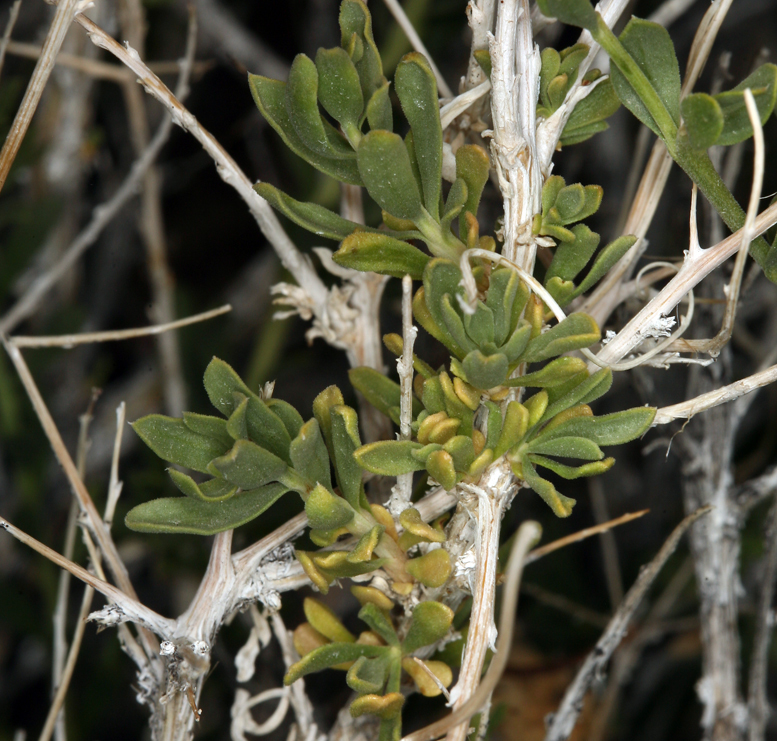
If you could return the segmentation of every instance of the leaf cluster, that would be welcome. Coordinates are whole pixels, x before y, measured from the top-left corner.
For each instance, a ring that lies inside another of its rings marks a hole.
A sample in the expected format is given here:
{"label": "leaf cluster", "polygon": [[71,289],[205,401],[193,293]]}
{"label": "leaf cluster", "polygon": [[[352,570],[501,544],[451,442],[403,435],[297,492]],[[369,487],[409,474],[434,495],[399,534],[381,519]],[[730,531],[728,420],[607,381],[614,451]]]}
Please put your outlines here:
{"label": "leaf cluster", "polygon": [[[678,62],[673,43],[666,29],[656,23],[632,17],[619,37],[615,36],[588,0],[537,0],[541,11],[566,23],[587,29],[612,59],[611,78],[614,92],[626,108],[664,142],[669,153],[699,187],[732,231],[742,227],[746,215],[713,167],[706,150],[713,145],[729,146],[750,138],[754,133],[745,105],[744,91],[749,88],[753,94],[761,124],[765,123],[774,110],[777,99],[777,65],[765,63],[732,89],[717,94],[693,93],[681,99],[682,84]],[[751,244],[751,254],[772,282],[777,282],[777,245],[760,237]]]}
{"label": "leaf cluster", "polygon": [[401,689],[402,671],[408,674],[421,694],[430,698],[441,693],[440,686],[448,687],[453,679],[450,666],[441,661],[426,660],[422,662],[411,657],[418,649],[435,644],[448,634],[453,620],[453,611],[441,603],[432,600],[420,603],[414,609],[404,636],[400,637],[390,614],[395,604],[382,592],[372,587],[354,586],[352,591],[362,605],[358,617],[370,628],[357,638],[347,630],[335,615],[326,606],[314,599],[307,598],[303,604],[307,620],[294,631],[294,644],[302,658],[289,668],[284,680],[287,685],[308,674],[330,668],[346,671],[346,683],[358,695],[349,708],[354,717],[369,713],[380,718],[380,739],[398,739],[401,734],[401,709],[405,702]]}

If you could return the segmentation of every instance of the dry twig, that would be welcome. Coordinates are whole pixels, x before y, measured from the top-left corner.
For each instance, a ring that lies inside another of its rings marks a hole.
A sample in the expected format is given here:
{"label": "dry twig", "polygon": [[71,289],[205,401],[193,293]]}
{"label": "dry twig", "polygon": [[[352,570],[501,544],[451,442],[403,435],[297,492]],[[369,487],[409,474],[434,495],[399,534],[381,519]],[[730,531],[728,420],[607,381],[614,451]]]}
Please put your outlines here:
{"label": "dry twig", "polygon": [[22,101],[17,112],[0,154],[0,189],[1,191],[30,124],[54,65],[55,58],[62,44],[73,19],[78,10],[80,0],[63,0],[57,7],[39,58]]}
{"label": "dry twig", "polygon": [[602,671],[625,634],[632,616],[651,585],[668,558],[673,553],[686,530],[700,517],[711,511],[712,507],[706,506],[689,515],[675,528],[654,559],[643,569],[593,650],[588,656],[573,682],[567,690],[560,706],[550,722],[545,741],[563,741],[571,735],[583,704],[583,698],[597,675]]}

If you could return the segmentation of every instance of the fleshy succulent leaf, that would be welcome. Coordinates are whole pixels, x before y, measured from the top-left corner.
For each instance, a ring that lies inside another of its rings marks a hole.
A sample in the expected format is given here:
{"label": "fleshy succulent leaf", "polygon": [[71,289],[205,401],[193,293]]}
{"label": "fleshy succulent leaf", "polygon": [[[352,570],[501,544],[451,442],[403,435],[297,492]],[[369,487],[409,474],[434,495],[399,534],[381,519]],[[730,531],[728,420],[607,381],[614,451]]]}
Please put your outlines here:
{"label": "fleshy succulent leaf", "polygon": [[207,472],[210,461],[224,454],[230,448],[224,442],[192,431],[182,420],[154,414],[142,418],[133,423],[133,428],[138,435],[159,457],[168,462],[200,472]]}
{"label": "fleshy succulent leaf", "polygon": [[423,206],[406,147],[401,137],[390,132],[379,130],[373,130],[363,137],[357,149],[357,160],[360,174],[370,195],[381,207],[391,214],[402,219],[407,219],[416,223],[423,218]]}
{"label": "fleshy succulent leaf", "polygon": [[381,274],[401,278],[407,273],[414,279],[420,279],[429,260],[429,256],[407,242],[394,238],[384,233],[380,234],[361,231],[356,231],[345,238],[337,252],[333,253],[333,260],[340,266],[361,271],[371,271]]}
{"label": "fleshy succulent leaf", "polygon": [[395,88],[405,116],[410,124],[423,190],[423,199],[426,209],[435,220],[439,220],[439,210],[441,191],[442,157],[442,132],[435,76],[424,56],[417,52],[410,52],[397,65],[395,76]]}
{"label": "fleshy succulent leaf", "polygon": [[177,533],[203,535],[211,535],[239,527],[260,515],[290,489],[280,483],[273,483],[253,490],[239,493],[223,501],[215,502],[207,502],[189,497],[163,498],[148,501],[133,508],[126,516],[125,523],[130,530],[149,533]]}
{"label": "fleshy succulent leaf", "polygon": [[387,441],[377,441],[363,446],[355,451],[354,456],[361,467],[373,473],[389,476],[395,476],[423,469],[425,465],[413,456],[412,452],[425,447],[419,443],[407,440],[403,441],[389,440]]}
{"label": "fleshy succulent leaf", "polygon": [[419,649],[437,642],[446,636],[451,626],[454,613],[450,608],[440,602],[432,601],[428,601],[418,604],[414,609],[408,631],[402,645],[405,653],[410,654]]}

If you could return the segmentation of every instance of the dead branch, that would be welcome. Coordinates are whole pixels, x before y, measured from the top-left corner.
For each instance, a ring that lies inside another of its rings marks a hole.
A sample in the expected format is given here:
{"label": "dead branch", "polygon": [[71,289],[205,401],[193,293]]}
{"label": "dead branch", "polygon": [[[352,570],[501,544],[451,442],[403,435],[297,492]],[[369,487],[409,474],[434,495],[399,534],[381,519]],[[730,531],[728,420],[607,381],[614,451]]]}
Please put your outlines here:
{"label": "dead branch", "polygon": [[0,190],[2,190],[9,172],[28,129],[54,65],[54,61],[78,9],[80,0],[63,0],[57,7],[40,56],[35,66],[25,94],[17,112],[0,154]]}
{"label": "dead branch", "polygon": [[588,656],[573,682],[567,690],[560,706],[550,722],[545,741],[563,741],[571,735],[583,704],[585,695],[597,675],[602,672],[613,653],[622,640],[632,616],[668,558],[673,553],[686,530],[698,519],[712,510],[712,506],[705,506],[688,516],[675,528],[654,559],[643,569],[593,650]]}

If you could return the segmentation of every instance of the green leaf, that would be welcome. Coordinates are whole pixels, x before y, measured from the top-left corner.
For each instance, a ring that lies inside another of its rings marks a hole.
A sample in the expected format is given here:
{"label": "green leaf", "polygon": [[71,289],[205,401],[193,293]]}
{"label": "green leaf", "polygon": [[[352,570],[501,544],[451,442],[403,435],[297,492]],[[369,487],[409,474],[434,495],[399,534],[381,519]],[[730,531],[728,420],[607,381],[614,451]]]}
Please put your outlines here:
{"label": "green leaf", "polygon": [[208,472],[208,464],[215,458],[224,454],[230,448],[222,442],[194,432],[186,426],[183,420],[156,414],[152,414],[138,420],[132,424],[133,429],[148,447],[161,458],[168,462],[201,472]]}
{"label": "green leaf", "polygon": [[419,443],[411,441],[384,440],[375,442],[362,446],[355,451],[354,456],[361,467],[373,473],[389,476],[394,476],[424,469],[424,463],[417,460],[411,453],[424,447]]}
{"label": "green leaf", "polygon": [[591,231],[585,224],[577,224],[571,229],[576,239],[572,242],[563,242],[555,249],[553,259],[545,275],[545,286],[553,277],[558,277],[565,281],[572,281],[583,269],[593,255],[599,244],[600,238],[598,234]]}
{"label": "green leaf", "polygon": [[[672,41],[666,29],[656,23],[632,17],[619,38],[622,45],[630,57],[642,71],[650,87],[677,128],[680,122],[680,102],[681,82],[679,66]],[[662,135],[662,131],[640,96],[640,92],[632,86],[635,80],[628,80],[617,64],[611,67],[610,74],[615,91],[621,101],[626,108],[657,135]]]}
{"label": "green leaf", "polygon": [[512,387],[526,387],[551,388],[565,383],[572,377],[586,369],[586,362],[581,358],[565,356],[553,360],[540,370],[529,374],[506,381],[505,385]]}
{"label": "green leaf", "polygon": [[544,15],[550,18],[556,18],[563,23],[580,27],[590,30],[595,30],[597,17],[596,13],[588,0],[538,0],[538,6]]}
{"label": "green leaf", "polygon": [[409,560],[406,565],[407,572],[426,587],[433,588],[442,587],[447,581],[452,571],[450,556],[446,550],[440,548],[428,552],[420,557]]}
{"label": "green leaf", "polygon": [[454,218],[460,214],[466,203],[468,195],[467,186],[463,178],[457,178],[450,189],[443,210],[441,221],[441,226],[443,230],[448,230]]}
{"label": "green leaf", "polygon": [[595,417],[583,416],[573,418],[559,425],[544,435],[540,439],[556,438],[562,436],[583,436],[599,445],[619,445],[635,439],[643,435],[650,427],[655,416],[656,409],[651,407],[638,407],[611,414]]}
{"label": "green leaf", "polygon": [[399,639],[392,623],[387,614],[376,605],[372,603],[368,603],[361,608],[358,614],[359,619],[366,624],[390,646],[395,646],[399,645]]}
{"label": "green leaf", "polygon": [[[463,210],[476,216],[483,190],[488,180],[490,168],[490,163],[488,155],[484,149],[476,145],[464,144],[456,152],[456,177],[463,179],[467,187],[467,197]],[[462,226],[463,220],[463,214],[460,221],[460,234],[464,234],[467,230]]]}
{"label": "green leaf", "polygon": [[560,146],[569,146],[586,141],[596,134],[608,129],[609,125],[603,121],[577,127],[567,133],[566,126],[559,142]]}
{"label": "green leaf", "polygon": [[292,462],[289,453],[291,439],[281,418],[270,409],[265,402],[256,397],[250,397],[246,409],[246,424],[248,435],[250,439],[288,463]]}
{"label": "green leaf", "polygon": [[352,632],[348,631],[333,611],[317,599],[306,597],[303,602],[303,608],[306,620],[321,635],[333,642],[354,643],[356,639]]}
{"label": "green leaf", "polygon": [[305,503],[305,510],[311,528],[319,530],[334,530],[345,526],[353,520],[355,513],[352,507],[343,499],[335,495],[319,483],[309,494]]}
{"label": "green leaf", "polygon": [[521,441],[526,434],[529,426],[529,411],[524,405],[517,401],[509,401],[506,408],[499,438],[494,450],[494,455],[495,459],[499,458]]}
{"label": "green leaf", "polygon": [[474,444],[471,435],[455,435],[444,443],[443,447],[446,452],[450,454],[453,460],[456,470],[461,471],[467,471],[475,458]]}
{"label": "green leaf", "polygon": [[279,483],[275,483],[250,491],[242,492],[224,501],[214,502],[207,502],[188,497],[164,498],[154,500],[141,504],[129,511],[125,519],[125,523],[129,529],[141,532],[156,533],[183,533],[203,535],[211,535],[238,527],[260,515],[290,489]]}
{"label": "green leaf", "polygon": [[513,321],[513,306],[519,298],[519,291],[523,286],[517,273],[507,268],[499,268],[491,273],[486,301],[486,306],[491,309],[494,319],[494,342],[498,347],[503,344],[512,330],[516,326]]}
{"label": "green leaf", "polygon": [[552,113],[552,106],[548,96],[548,87],[553,79],[558,75],[560,68],[561,60],[559,52],[551,47],[545,47],[541,53],[540,86],[540,104],[547,109],[549,113]]}
{"label": "green leaf", "polygon": [[238,487],[230,484],[222,479],[216,478],[198,484],[189,476],[172,468],[167,471],[177,488],[185,495],[202,501],[211,502],[222,501],[230,498],[237,493]]}
{"label": "green leaf", "polygon": [[380,541],[381,536],[385,532],[385,528],[381,525],[375,525],[361,537],[347,556],[347,560],[352,563],[361,563],[372,561],[374,551]]}
{"label": "green leaf", "polygon": [[[570,381],[572,388],[550,402],[540,421],[545,422],[550,420],[558,414],[576,405],[589,403],[602,396],[607,392],[612,384],[612,371],[608,369],[601,369],[595,373],[587,377],[581,372],[581,379],[580,383],[574,383],[575,376]],[[563,391],[563,385],[558,388]]]}
{"label": "green leaf", "polygon": [[413,135],[413,141],[422,183],[425,208],[434,219],[439,221],[439,210],[441,194],[442,160],[442,133],[436,81],[433,73],[425,57],[417,52],[411,52],[402,58],[397,67],[395,74],[395,88],[405,116],[410,124]]}
{"label": "green leaf", "polygon": [[229,482],[243,489],[254,489],[274,481],[280,481],[289,470],[285,462],[270,452],[247,440],[238,440],[227,454],[213,459],[208,466],[208,471],[225,479]]}
{"label": "green leaf", "polygon": [[[364,395],[368,402],[388,417],[392,416],[392,409],[399,409],[401,398],[401,389],[399,385],[375,369],[366,367],[352,368],[348,373],[350,382],[355,389]],[[421,412],[421,406],[415,398],[413,398],[413,418]]]}
{"label": "green leaf", "polygon": [[354,509],[360,509],[362,492],[362,470],[354,456],[355,451],[361,447],[358,426],[358,415],[354,409],[345,405],[338,405],[331,408],[332,442],[336,475],[339,488],[345,498]]}
{"label": "green leaf", "polygon": [[566,306],[576,295],[576,285],[570,280],[563,280],[558,277],[553,277],[547,281],[545,286],[547,290],[557,303],[562,307]]}
{"label": "green leaf", "polygon": [[561,106],[572,83],[572,81],[566,74],[562,74],[555,77],[549,84],[547,88],[546,94],[550,105],[550,109],[555,111]]}
{"label": "green leaf", "polygon": [[391,101],[389,95],[389,83],[386,81],[381,87],[377,88],[368,102],[366,108],[366,113],[367,119],[370,129],[380,129],[388,131],[393,131],[393,115]]}
{"label": "green leaf", "polygon": [[312,405],[314,417],[317,420],[330,454],[330,458],[334,458],[334,451],[332,443],[332,426],[330,413],[333,406],[344,404],[344,400],[341,392],[337,386],[333,385],[328,387],[316,396]]}
{"label": "green leaf", "polygon": [[227,430],[232,438],[235,440],[248,438],[248,434],[246,422],[246,411],[249,401],[248,397],[244,397],[241,403],[237,406],[235,410],[229,418],[227,422]]}
{"label": "green leaf", "polygon": [[386,558],[377,558],[364,562],[349,560],[353,551],[335,551],[333,552],[321,552],[312,554],[312,561],[316,566],[330,581],[337,578],[350,578],[374,571],[385,564]]}
{"label": "green leaf", "polygon": [[225,450],[230,448],[234,441],[227,429],[227,424],[226,420],[217,417],[189,412],[183,412],[183,422],[192,432],[212,438],[225,446]]}
{"label": "green leaf", "polygon": [[420,250],[408,243],[386,235],[357,231],[344,239],[339,249],[332,256],[336,263],[344,267],[362,271],[370,271],[399,278],[407,274],[416,279],[420,279],[427,264],[431,258]]}
{"label": "green leaf", "polygon": [[417,223],[423,216],[423,208],[420,195],[412,169],[409,156],[403,140],[397,135],[387,131],[375,130],[363,137],[357,149],[357,161],[360,174],[370,195],[381,207],[394,216],[403,219],[408,219]]}
{"label": "green leaf", "polygon": [[209,399],[215,408],[227,417],[231,416],[244,397],[256,396],[246,385],[232,367],[222,360],[214,357],[206,368],[204,375],[204,386]]}
{"label": "green leaf", "polygon": [[341,30],[341,44],[347,51],[355,33],[359,40],[361,48],[361,53],[352,57],[361,81],[364,100],[369,100],[373,94],[384,82],[381,59],[374,41],[372,33],[372,21],[370,13],[365,3],[360,0],[343,0],[340,6],[339,22]]}
{"label": "green leaf", "polygon": [[441,313],[444,321],[444,326],[457,345],[463,348],[466,352],[470,352],[476,349],[476,344],[468,335],[465,329],[463,321],[458,311],[454,306],[455,297],[450,294],[444,294],[438,307]]}
{"label": "green leaf", "polygon": [[600,461],[596,461],[575,467],[568,466],[540,455],[529,454],[528,457],[535,466],[542,466],[552,471],[563,478],[569,480],[603,474],[610,469],[615,463],[615,458],[607,458]]}
{"label": "green leaf", "polygon": [[483,71],[487,78],[490,78],[492,67],[491,59],[489,51],[486,49],[478,49],[473,52],[473,56]]}
{"label": "green leaf", "polygon": [[[447,327],[443,311],[443,298],[447,294],[455,301],[456,295],[464,295],[460,282],[462,278],[461,272],[457,265],[451,261],[443,258],[435,258],[428,263],[423,275],[424,287],[423,297],[430,316],[438,328],[439,335],[443,338],[441,341],[456,355],[461,358],[472,348],[464,349],[456,342]],[[423,323],[420,315],[416,313],[419,323],[426,327]]]}
{"label": "green leaf", "polygon": [[495,324],[493,312],[484,303],[477,301],[474,314],[464,314],[463,319],[466,330],[469,336],[477,345],[482,347],[487,343],[494,343],[495,337]]}
{"label": "green leaf", "polygon": [[579,295],[588,290],[600,280],[610,269],[616,263],[621,259],[636,242],[637,238],[632,235],[624,235],[617,238],[604,247],[598,255],[585,279],[580,283],[575,292],[575,295]]}
{"label": "green leaf", "polygon": [[460,355],[464,354],[456,344],[446,328],[441,328],[436,322],[432,316],[427,305],[425,297],[425,289],[422,285],[413,297],[413,315],[417,322],[433,337],[439,342],[451,350],[452,346],[457,348]]}
{"label": "green leaf", "polygon": [[607,78],[597,84],[595,88],[581,101],[576,105],[563,130],[560,140],[561,147],[583,142],[598,132],[608,129],[605,119],[614,114],[621,105],[613,87],[611,79]]}
{"label": "green leaf", "polygon": [[344,239],[355,231],[368,229],[361,225],[343,218],[326,208],[317,204],[300,202],[292,198],[275,187],[267,183],[258,183],[253,186],[255,191],[281,213],[292,221],[308,231],[320,236],[340,241]]}
{"label": "green leaf", "polygon": [[285,93],[286,83],[249,73],[249,83],[253,97],[261,113],[292,151],[318,170],[340,181],[355,185],[363,185],[355,159],[337,159],[321,155],[311,150],[303,141],[297,133],[286,110]]}
{"label": "green leaf", "polygon": [[523,456],[521,460],[522,475],[524,480],[551,508],[556,516],[561,517],[568,517],[571,513],[576,501],[559,493],[551,483],[539,476],[527,456]]}
{"label": "green leaf", "polygon": [[558,175],[553,175],[547,178],[543,186],[541,195],[542,213],[544,217],[554,205],[560,192],[565,186],[565,181],[563,177]]}
{"label": "green leaf", "polygon": [[719,138],[722,131],[724,122],[723,113],[719,104],[712,96],[705,93],[692,93],[681,101],[681,111],[683,120],[692,146],[697,149],[707,149],[715,144]]}
{"label": "green leaf", "polygon": [[462,361],[462,366],[467,377],[466,381],[479,389],[487,390],[506,383],[509,369],[508,358],[502,353],[486,356],[479,349],[467,354]]}
{"label": "green leaf", "polygon": [[354,661],[361,657],[377,657],[384,653],[386,649],[382,646],[373,646],[355,643],[331,643],[320,647],[305,655],[302,659],[291,666],[284,678],[284,684],[288,686],[298,679],[308,674],[330,668],[343,663]]}
{"label": "green leaf", "polygon": [[296,437],[303,424],[304,420],[297,410],[291,404],[279,399],[268,399],[265,403],[270,410],[281,419],[289,435],[290,439]]}
{"label": "green leaf", "polygon": [[364,102],[359,75],[353,62],[345,50],[339,47],[331,49],[320,48],[316,53],[315,64],[318,74],[318,98],[325,110],[341,124],[346,135],[350,137],[352,130],[359,131],[359,124],[364,108]]}
{"label": "green leaf", "polygon": [[[597,444],[586,437],[578,436],[563,436],[550,435],[539,437],[529,442],[527,446],[528,452],[543,455],[551,455],[561,457],[597,461],[602,459],[604,455]],[[590,417],[585,419],[594,419]]]}
{"label": "green leaf", "polygon": [[405,699],[401,693],[393,691],[383,695],[367,694],[357,698],[350,704],[350,715],[355,718],[367,714],[374,715],[381,719],[379,730],[378,741],[397,741],[401,735],[401,712]]}
{"label": "green leaf", "polygon": [[523,360],[529,362],[538,362],[577,349],[589,346],[599,340],[601,336],[598,325],[589,315],[581,313],[575,313],[570,315],[549,330],[530,341],[523,356]]}
{"label": "green leaf", "polygon": [[760,67],[732,90],[714,96],[716,101],[720,105],[724,121],[721,134],[715,144],[726,146],[735,144],[751,137],[753,132],[745,105],[743,92],[746,88],[750,88],[753,94],[759,114],[761,125],[765,124],[774,109],[777,98],[777,66],[773,64],[765,64]]}
{"label": "green leaf", "polygon": [[440,450],[434,452],[427,456],[426,461],[426,469],[431,477],[435,479],[447,492],[455,486],[457,478],[456,472],[452,456],[444,450]]}
{"label": "green leaf", "polygon": [[582,220],[576,216],[585,207],[586,196],[584,187],[579,182],[562,188],[557,197],[555,202],[554,207],[558,213],[558,218],[561,224],[565,225]]}
{"label": "green leaf", "polygon": [[445,637],[450,629],[454,613],[450,608],[440,602],[432,601],[426,601],[417,605],[413,611],[411,620],[406,637],[402,643],[404,654],[411,654],[420,648],[433,644]]}
{"label": "green leaf", "polygon": [[[313,418],[303,425],[297,437],[290,444],[290,459],[295,470],[306,479],[313,483],[319,483],[328,489],[332,488],[330,469],[330,460],[328,451],[317,420]],[[333,529],[341,525],[321,526],[317,525],[310,526],[322,529]]]}
{"label": "green leaf", "polygon": [[372,658],[360,656],[347,672],[346,681],[350,688],[361,695],[382,693],[388,674],[388,658],[383,656]]}
{"label": "green leaf", "polygon": [[286,110],[293,127],[301,140],[311,151],[320,156],[336,159],[353,159],[354,153],[352,148],[334,128],[324,122],[318,109],[318,75],[315,64],[305,54],[298,54],[291,65],[288,82],[286,86],[285,95]]}

